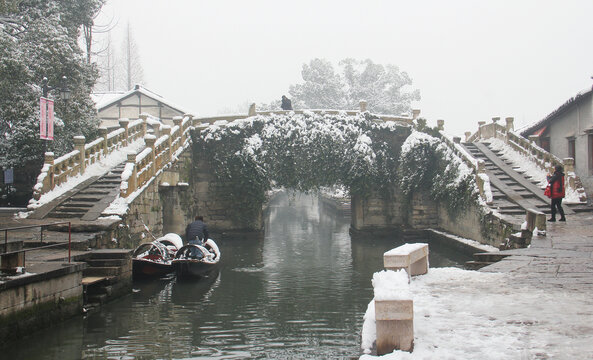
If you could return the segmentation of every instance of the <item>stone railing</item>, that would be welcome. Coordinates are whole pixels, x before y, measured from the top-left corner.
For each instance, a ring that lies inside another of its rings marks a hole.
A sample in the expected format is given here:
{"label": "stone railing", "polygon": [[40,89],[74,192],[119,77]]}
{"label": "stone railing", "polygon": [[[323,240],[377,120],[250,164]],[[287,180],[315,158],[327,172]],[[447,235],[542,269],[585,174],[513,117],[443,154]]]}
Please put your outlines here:
{"label": "stone railing", "polygon": [[64,183],[71,177],[84,173],[87,166],[91,165],[113,152],[141,137],[146,133],[146,123],[142,119],[131,121],[127,119],[120,119],[120,128],[108,133],[106,128],[100,128],[99,132],[101,136],[86,145],[84,136],[74,136],[74,150],[56,159],[55,160],[53,152],[46,152],[43,166],[33,190],[33,197],[36,201],[44,194],[54,189],[55,187]]}
{"label": "stone railing", "polygon": [[[224,115],[197,119],[199,122],[212,124],[218,121],[226,121],[231,122],[237,120],[244,119],[252,116],[261,115],[267,116],[275,114],[288,114],[293,113],[298,114],[302,114],[306,112],[310,112],[318,114],[338,114],[344,112],[348,115],[353,116],[367,111],[367,101],[360,101],[360,110],[344,110],[322,109],[290,110],[257,111],[255,104],[251,104],[247,115]],[[378,119],[376,120],[387,121],[398,121],[410,124],[419,116],[421,110],[414,109],[411,116],[377,115]]]}
{"label": "stone railing", "polygon": [[469,154],[461,144],[461,138],[457,137],[449,138],[444,132],[444,120],[437,120],[437,127],[442,139],[453,152],[471,169],[472,169],[475,176],[475,180],[481,197],[486,203],[491,203],[493,200],[490,188],[490,181],[485,172],[485,164],[483,160],[474,158],[471,154]]}
{"label": "stone railing", "polygon": [[[191,138],[189,132],[194,124],[194,120],[190,114],[183,117],[177,117],[173,119],[174,126],[162,125],[157,129],[155,129],[157,135],[148,134],[144,136],[144,141],[147,147],[138,154],[132,153],[127,155],[127,161],[122,174],[122,181],[120,187],[120,197],[126,197],[142,187],[146,184],[163,169],[176,159],[179,154],[185,147]],[[146,116],[142,115],[144,122],[146,122]]]}
{"label": "stone railing", "polygon": [[494,117],[489,125],[484,121],[478,121],[479,129],[473,134],[470,132],[465,132],[466,142],[472,142],[492,138],[496,138],[503,141],[516,151],[527,157],[548,174],[552,174],[556,165],[562,165],[565,173],[565,180],[568,186],[579,195],[580,201],[586,201],[586,195],[578,177],[574,172],[574,158],[568,158],[561,159],[537,145],[538,137],[534,136],[527,139],[514,131],[514,117],[507,117],[505,120],[505,126],[498,124],[500,117]]}

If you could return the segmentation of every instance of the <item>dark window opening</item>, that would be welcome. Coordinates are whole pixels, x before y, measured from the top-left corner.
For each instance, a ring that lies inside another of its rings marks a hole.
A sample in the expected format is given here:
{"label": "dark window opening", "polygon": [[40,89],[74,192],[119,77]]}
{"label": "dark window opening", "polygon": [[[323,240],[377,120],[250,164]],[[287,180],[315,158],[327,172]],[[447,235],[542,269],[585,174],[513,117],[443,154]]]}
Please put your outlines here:
{"label": "dark window opening", "polygon": [[575,166],[576,164],[576,151],[575,138],[569,138],[568,141],[568,157],[573,158],[575,161]]}

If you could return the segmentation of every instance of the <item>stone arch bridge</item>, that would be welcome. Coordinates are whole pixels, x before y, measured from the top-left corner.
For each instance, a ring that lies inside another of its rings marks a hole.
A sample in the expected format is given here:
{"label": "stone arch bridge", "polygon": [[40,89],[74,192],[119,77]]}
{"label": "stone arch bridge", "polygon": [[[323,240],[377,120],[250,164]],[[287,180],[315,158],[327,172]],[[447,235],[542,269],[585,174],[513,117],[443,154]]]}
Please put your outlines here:
{"label": "stone arch bridge", "polygon": [[[140,242],[147,229],[156,234],[171,232],[182,233],[184,225],[197,213],[204,215],[214,232],[259,231],[262,225],[260,213],[247,221],[237,221],[232,214],[234,204],[212,188],[222,185],[215,181],[206,162],[199,160],[202,155],[191,146],[193,138],[199,137],[202,131],[212,125],[220,127],[257,115],[265,116],[294,114],[302,114],[302,111],[285,111],[257,112],[253,105],[247,115],[195,118],[190,115],[175,118],[172,126],[162,125],[149,131],[149,116],[143,115],[137,120],[120,119],[120,128],[109,133],[102,129],[101,137],[89,143],[82,137],[75,138],[75,150],[57,159],[48,152],[30,206],[30,219],[69,218],[82,229],[91,229],[98,224],[105,224],[113,232],[126,232],[132,246]],[[351,229],[356,230],[387,230],[409,228],[440,228],[457,235],[478,240],[484,243],[497,244],[523,221],[494,214],[485,222],[476,209],[469,209],[459,217],[451,219],[440,205],[427,194],[415,193],[410,207],[404,208],[395,191],[389,196],[372,189],[368,196],[351,195],[352,212]],[[492,203],[488,176],[484,176],[484,161],[473,157],[458,139],[450,139],[442,133],[444,122],[439,120],[438,125],[443,141],[468,164],[473,171],[483,200]],[[506,128],[494,123],[489,125],[481,124],[478,132],[466,134],[466,141],[477,141],[489,133],[510,137],[512,124]],[[373,121],[390,122],[409,130],[420,111],[414,111],[410,117],[376,116]],[[110,160],[112,165],[101,173],[83,177],[83,181],[78,180],[76,186],[66,186],[95,165],[119,154],[119,160]],[[341,113],[351,116],[358,116],[366,111],[366,104],[361,102],[361,109],[356,111],[310,110],[314,113],[335,114]],[[61,186],[69,189],[44,202],[44,196],[50,196]],[[521,143],[526,152],[533,152],[528,141],[524,143],[513,138],[512,143]],[[400,147],[407,135],[388,140]]]}

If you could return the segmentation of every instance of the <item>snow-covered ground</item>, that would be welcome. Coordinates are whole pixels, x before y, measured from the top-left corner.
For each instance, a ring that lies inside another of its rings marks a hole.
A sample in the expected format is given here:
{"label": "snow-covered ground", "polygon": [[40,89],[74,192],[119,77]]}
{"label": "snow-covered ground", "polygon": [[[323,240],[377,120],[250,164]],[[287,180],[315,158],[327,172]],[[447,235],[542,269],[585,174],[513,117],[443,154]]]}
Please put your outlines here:
{"label": "snow-covered ground", "polygon": [[[484,273],[453,268],[431,268],[427,274],[413,278],[409,290],[414,300],[414,349],[412,353],[397,351],[383,356],[361,355],[360,360],[383,359],[389,360],[426,359],[575,359],[593,358],[593,301],[590,294],[576,293],[553,287],[545,289],[515,285],[512,280],[512,275],[499,273]],[[363,328],[362,342],[363,350],[374,342],[374,302],[370,302]]]}

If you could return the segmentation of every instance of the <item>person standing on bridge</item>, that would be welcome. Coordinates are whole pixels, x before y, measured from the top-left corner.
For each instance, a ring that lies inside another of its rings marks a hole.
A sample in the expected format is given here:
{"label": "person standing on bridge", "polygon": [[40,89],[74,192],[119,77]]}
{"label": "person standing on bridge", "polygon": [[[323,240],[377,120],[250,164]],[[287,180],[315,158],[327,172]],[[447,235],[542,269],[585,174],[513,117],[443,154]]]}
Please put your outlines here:
{"label": "person standing on bridge", "polygon": [[190,244],[194,244],[201,245],[208,240],[209,236],[208,230],[206,225],[203,220],[203,216],[196,216],[194,221],[187,225],[186,230],[186,241]]}
{"label": "person standing on bridge", "polygon": [[551,217],[548,221],[552,222],[556,222],[556,212],[560,213],[560,217],[559,221],[566,221],[565,215],[564,211],[562,207],[562,200],[565,196],[564,176],[563,169],[561,165],[556,165],[554,173],[552,176],[548,176],[548,181],[550,189],[551,207]]}
{"label": "person standing on bridge", "polygon": [[291,102],[291,100],[284,95],[282,97],[282,101],[281,106],[282,110],[293,110]]}

